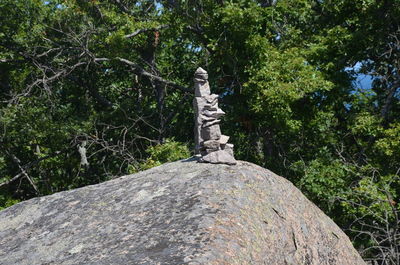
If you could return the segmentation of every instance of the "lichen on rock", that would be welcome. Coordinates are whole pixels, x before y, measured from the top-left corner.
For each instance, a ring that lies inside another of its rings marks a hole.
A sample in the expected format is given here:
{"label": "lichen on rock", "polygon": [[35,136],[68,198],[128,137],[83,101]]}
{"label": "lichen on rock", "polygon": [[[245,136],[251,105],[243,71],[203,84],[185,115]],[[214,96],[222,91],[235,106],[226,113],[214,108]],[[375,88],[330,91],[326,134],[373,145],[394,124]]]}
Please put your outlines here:
{"label": "lichen on rock", "polygon": [[265,264],[352,265],[365,264],[340,228],[287,180],[265,169],[250,163],[239,161],[233,166],[222,164],[197,163],[195,158],[162,165],[133,175],[120,177],[104,183],[33,199],[15,205],[0,212],[0,265],[41,265],[94,264],[98,265],[121,264],[213,264],[252,265]]}

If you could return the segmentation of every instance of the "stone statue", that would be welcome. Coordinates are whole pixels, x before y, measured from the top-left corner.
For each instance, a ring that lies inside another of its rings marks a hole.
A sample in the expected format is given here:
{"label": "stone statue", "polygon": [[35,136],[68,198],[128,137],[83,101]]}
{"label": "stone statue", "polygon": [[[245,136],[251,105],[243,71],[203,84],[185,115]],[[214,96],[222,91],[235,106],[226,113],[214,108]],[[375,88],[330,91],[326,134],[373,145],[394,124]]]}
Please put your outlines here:
{"label": "stone statue", "polygon": [[199,161],[218,164],[227,164],[232,165],[236,164],[233,153],[233,145],[228,143],[229,137],[221,134],[220,125],[219,126],[221,120],[219,118],[225,114],[218,106],[218,94],[211,94],[208,79],[208,75],[206,71],[200,67],[196,71],[194,77],[195,98],[194,99],[193,104],[195,112],[195,154],[201,156]]}

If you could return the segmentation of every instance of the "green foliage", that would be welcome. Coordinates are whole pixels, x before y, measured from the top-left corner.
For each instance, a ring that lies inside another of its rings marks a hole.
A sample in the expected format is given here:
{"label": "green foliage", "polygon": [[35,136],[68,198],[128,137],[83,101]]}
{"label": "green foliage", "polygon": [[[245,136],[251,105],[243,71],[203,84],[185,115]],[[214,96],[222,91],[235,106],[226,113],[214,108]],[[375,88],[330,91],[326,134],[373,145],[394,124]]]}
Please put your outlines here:
{"label": "green foliage", "polygon": [[320,207],[327,208],[331,207],[333,201],[341,197],[343,193],[347,191],[352,179],[354,179],[354,170],[351,166],[347,166],[338,160],[325,160],[318,158],[303,166],[305,171],[303,176],[299,182],[300,188],[307,193],[315,201],[321,201]]}
{"label": "green foliage", "polygon": [[[399,212],[400,111],[399,82],[399,33],[400,1],[350,0],[326,1],[306,0],[158,1],[80,1],[2,0],[0,7],[0,184],[20,175],[16,180],[0,187],[0,208],[21,200],[96,183],[118,176],[188,157],[189,152],[185,144],[193,140],[192,96],[181,87],[190,88],[194,71],[199,65],[208,70],[212,91],[221,95],[220,106],[227,113],[222,124],[223,133],[231,136],[237,158],[262,165],[291,180],[311,199],[349,233],[359,248],[369,250],[362,254],[380,264],[397,264],[393,256],[396,243],[381,234],[379,242],[370,238],[387,227],[396,232],[395,217]],[[374,77],[371,87],[362,87],[356,80],[364,75]],[[84,145],[89,165],[82,165],[78,147]],[[169,81],[163,82],[154,75]],[[21,174],[21,167],[27,175]]]}
{"label": "green foliage", "polygon": [[[168,162],[172,162],[190,157],[190,152],[186,144],[181,143],[176,141],[167,139],[165,143],[161,144],[158,144],[154,146],[150,146],[146,151],[149,156],[143,163],[139,164],[139,170],[144,170],[161,165]],[[138,170],[133,167],[130,168],[130,173],[134,173]]]}
{"label": "green foliage", "polygon": [[18,203],[19,202],[21,201],[14,199],[13,199],[6,196],[0,195],[0,211],[13,205]]}

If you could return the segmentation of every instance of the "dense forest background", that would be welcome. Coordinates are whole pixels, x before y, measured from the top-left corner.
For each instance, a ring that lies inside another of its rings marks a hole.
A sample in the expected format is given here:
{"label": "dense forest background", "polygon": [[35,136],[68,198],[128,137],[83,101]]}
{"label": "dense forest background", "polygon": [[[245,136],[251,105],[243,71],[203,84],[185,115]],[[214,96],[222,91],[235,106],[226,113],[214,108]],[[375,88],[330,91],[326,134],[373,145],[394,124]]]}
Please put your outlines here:
{"label": "dense forest background", "polygon": [[365,259],[373,264],[400,264],[400,177],[400,0],[117,0],[0,0],[0,209],[33,197],[101,182],[124,174],[133,173],[166,162],[190,156],[193,145],[192,76],[199,65],[208,71],[212,91],[221,95],[220,106],[227,114],[221,128],[235,146],[235,158],[256,163],[289,179],[344,229]]}

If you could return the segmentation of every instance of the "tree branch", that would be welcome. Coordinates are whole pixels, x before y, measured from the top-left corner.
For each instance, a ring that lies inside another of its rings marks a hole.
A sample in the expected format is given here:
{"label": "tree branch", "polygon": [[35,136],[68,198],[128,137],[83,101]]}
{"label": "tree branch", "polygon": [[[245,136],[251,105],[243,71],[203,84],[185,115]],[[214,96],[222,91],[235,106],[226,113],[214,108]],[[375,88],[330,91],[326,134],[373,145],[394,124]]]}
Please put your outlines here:
{"label": "tree branch", "polygon": [[122,4],[120,0],[115,0],[113,1],[117,4],[121,11],[125,12],[123,13],[131,14],[131,13],[128,8],[124,5]]}
{"label": "tree branch", "polygon": [[157,31],[161,29],[167,28],[170,26],[168,25],[163,25],[153,28],[149,28],[139,29],[134,32],[130,34],[125,35],[124,37],[126,38],[130,38],[138,35],[145,32],[153,31]]}
{"label": "tree branch", "polygon": [[[192,92],[192,89],[182,86],[171,81],[165,79],[159,76],[154,75],[140,67],[139,65],[133,62],[123,58],[117,57],[116,60],[117,60],[132,67],[133,70],[135,74],[141,75],[162,83],[169,86],[179,89],[185,92]],[[111,61],[111,59],[107,58],[95,58],[94,61],[96,62],[107,61]]]}
{"label": "tree branch", "polygon": [[[20,165],[20,160],[13,155],[11,155],[9,154],[14,162],[17,163],[18,166],[21,171],[21,172],[16,175],[12,178],[4,182],[0,183],[0,187],[7,185],[22,177],[27,176],[27,175],[26,171],[32,167],[36,165],[40,162],[44,160],[58,156],[60,154],[64,153],[70,149],[71,148],[69,148],[62,151],[57,151],[54,153],[38,159],[27,164],[23,166]],[[32,184],[31,180],[29,180],[29,176],[28,175],[28,179],[31,183]],[[35,185],[34,187],[37,192],[37,189]]]}
{"label": "tree branch", "polygon": [[388,119],[389,112],[391,107],[392,100],[395,94],[400,85],[400,81],[397,81],[390,87],[386,98],[383,106],[381,112],[382,117],[386,120]]}

